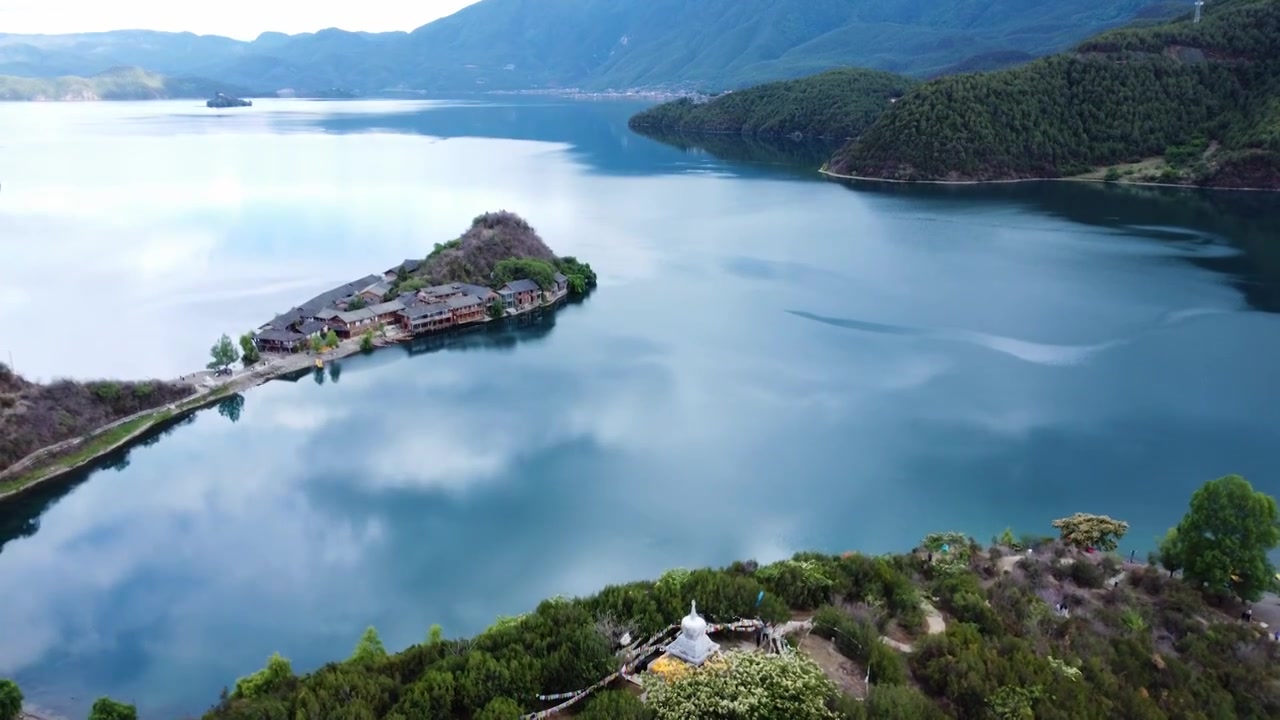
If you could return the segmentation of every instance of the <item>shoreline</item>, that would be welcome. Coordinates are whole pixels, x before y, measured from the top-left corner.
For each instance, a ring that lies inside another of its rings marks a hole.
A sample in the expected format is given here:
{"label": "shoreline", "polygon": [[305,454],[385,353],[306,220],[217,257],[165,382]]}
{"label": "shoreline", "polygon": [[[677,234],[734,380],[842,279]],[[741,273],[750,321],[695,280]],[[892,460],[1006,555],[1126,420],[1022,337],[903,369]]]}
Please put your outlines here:
{"label": "shoreline", "polygon": [[1020,178],[996,180],[971,180],[957,181],[935,180],[907,180],[849,175],[831,172],[825,168],[821,168],[817,171],[824,176],[835,179],[910,185],[944,185],[967,186],[1010,184],[1041,182],[1067,182],[1092,183],[1121,186],[1160,187],[1200,190],[1261,192],[1280,192],[1280,188],[1235,187],[1194,185],[1170,183],[1110,181],[1076,176],[1070,177]]}
{"label": "shoreline", "polygon": [[[203,387],[193,383],[198,392],[188,398],[116,420],[81,437],[62,441],[37,450],[0,472],[0,488],[11,482],[19,483],[16,487],[0,490],[0,505],[82,468],[117,450],[128,447],[159,425],[184,419],[233,395],[265,384],[273,380],[316,367],[316,363],[334,361],[362,353],[360,337],[353,337],[317,354],[309,352],[263,354],[263,360],[235,375],[219,385]],[[494,321],[518,317],[540,310],[558,311],[568,299],[567,289],[544,305],[536,305],[499,318],[487,318],[447,329],[474,328]],[[439,334],[438,330],[415,335],[402,332],[375,338],[372,353],[419,338]],[[93,444],[111,431],[137,423],[124,435],[98,447]],[[59,464],[68,457],[76,457],[73,463]],[[76,450],[87,451],[84,457],[76,456]]]}

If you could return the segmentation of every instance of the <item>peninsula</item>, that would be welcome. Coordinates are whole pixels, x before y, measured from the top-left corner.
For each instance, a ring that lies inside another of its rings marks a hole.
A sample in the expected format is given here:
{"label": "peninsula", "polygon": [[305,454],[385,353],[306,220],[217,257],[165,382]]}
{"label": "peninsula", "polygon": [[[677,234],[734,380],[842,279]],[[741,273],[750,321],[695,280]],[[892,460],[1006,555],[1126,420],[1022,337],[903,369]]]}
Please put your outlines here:
{"label": "peninsula", "polygon": [[[1191,496],[1186,514],[1143,562],[1118,551],[1129,524],[1107,516],[1078,513],[1052,521],[1053,535],[1003,533],[986,544],[959,532],[931,532],[911,552],[880,556],[804,552],[768,565],[746,560],[718,569],[670,570],[657,579],[610,586],[591,596],[548,599],[526,614],[501,619],[471,639],[448,639],[439,625],[424,630],[422,642],[389,654],[374,627],[366,628],[349,657],[299,676],[279,653],[226,690],[204,720],[371,718],[391,720],[535,720],[573,716],[582,720],[714,720],[753,718],[800,720],[1076,720],[1230,718],[1259,719],[1280,717],[1280,610],[1270,553],[1280,541],[1276,501],[1237,475],[1208,481]],[[17,685],[0,680],[0,698],[22,699]]]}
{"label": "peninsula", "polygon": [[248,100],[227,96],[219,91],[214,97],[206,102],[207,108],[218,108],[247,107],[252,106],[252,102]]}
{"label": "peninsula", "polygon": [[179,382],[61,381],[45,386],[27,382],[0,363],[0,501],[88,463],[106,453],[126,445],[160,425],[172,422],[235,393],[329,360],[406,341],[422,335],[446,332],[531,313],[555,310],[570,298],[586,296],[598,283],[590,265],[568,256],[556,256],[526,220],[513,213],[503,211],[480,215],[460,237],[438,245],[423,259],[408,259],[384,271],[344,283],[278,315],[239,338],[238,346],[225,334],[213,345],[208,369],[184,376]]}

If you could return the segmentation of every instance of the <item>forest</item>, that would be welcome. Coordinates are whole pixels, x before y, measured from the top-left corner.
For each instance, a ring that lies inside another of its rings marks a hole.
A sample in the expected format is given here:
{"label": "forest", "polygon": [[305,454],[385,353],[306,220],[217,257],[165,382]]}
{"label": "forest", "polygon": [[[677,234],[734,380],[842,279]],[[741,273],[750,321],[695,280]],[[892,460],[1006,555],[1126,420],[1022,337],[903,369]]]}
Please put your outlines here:
{"label": "forest", "polygon": [[[588,720],[745,720],[786,717],[801,720],[1139,720],[1280,717],[1280,642],[1251,613],[1252,603],[1279,588],[1269,554],[1280,544],[1277,501],[1236,475],[1208,481],[1191,495],[1186,513],[1143,562],[1116,552],[1129,527],[1122,519],[1078,513],[1051,522],[1052,534],[1004,532],[985,544],[958,532],[931,532],[909,553],[886,555],[801,553],[774,563],[736,562],[722,569],[670,570],[656,580],[610,586],[589,597],[547,599],[528,614],[503,618],[471,639],[447,638],[439,625],[424,630],[422,641],[394,654],[386,650],[375,628],[365,629],[349,657],[301,675],[278,653],[224,691],[204,720],[443,720],[451,718],[511,720],[553,705],[538,695],[574,693],[615,672],[623,662],[622,647],[637,644],[681,620],[693,601],[709,623],[727,623],[742,618],[809,623],[780,653],[761,652],[748,634],[717,633],[723,651],[701,668],[641,673],[647,700],[638,700],[640,688],[621,680],[586,697],[569,715]],[[21,689],[0,679],[0,720],[11,720],[21,705]],[[95,720],[132,717],[132,708],[104,698]]]}
{"label": "forest", "polygon": [[752,136],[826,138],[844,139],[857,137],[899,98],[916,85],[916,81],[906,77],[878,71],[848,68],[834,70],[795,80],[770,83],[739,91],[722,94],[704,103],[685,98],[655,106],[632,117],[629,122],[630,128],[685,132],[731,133]]}
{"label": "forest", "polygon": [[[1109,31],[1081,44],[1074,52],[1053,56],[1010,70],[943,77],[921,85],[885,113],[860,138],[841,147],[827,166],[835,174],[905,180],[986,180],[1072,176],[1092,170],[1158,158],[1151,175],[1134,179],[1233,187],[1280,187],[1280,0],[1225,0],[1206,6],[1203,22],[1194,25],[1189,17],[1167,23]],[[1118,167],[1107,179],[1120,179]]]}

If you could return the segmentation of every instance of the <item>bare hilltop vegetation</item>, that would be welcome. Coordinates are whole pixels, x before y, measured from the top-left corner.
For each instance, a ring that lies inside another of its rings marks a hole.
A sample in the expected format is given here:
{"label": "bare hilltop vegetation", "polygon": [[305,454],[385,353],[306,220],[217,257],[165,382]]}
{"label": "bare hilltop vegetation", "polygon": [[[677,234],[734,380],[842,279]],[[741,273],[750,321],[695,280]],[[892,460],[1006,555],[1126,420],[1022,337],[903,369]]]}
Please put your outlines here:
{"label": "bare hilltop vegetation", "polygon": [[430,286],[451,283],[466,283],[488,287],[498,287],[512,280],[527,279],[534,281],[544,290],[551,288],[557,271],[567,277],[570,290],[579,294],[596,285],[596,276],[589,266],[570,256],[558,257],[525,219],[512,212],[500,211],[483,214],[474,219],[469,229],[456,239],[436,244],[433,250],[415,270],[406,273],[400,278],[389,296]]}
{"label": "bare hilltop vegetation", "polygon": [[103,426],[134,414],[166,405],[194,394],[193,386],[155,381],[131,382],[58,380],[48,384],[29,382],[0,362],[0,472],[41,448],[85,435]]}

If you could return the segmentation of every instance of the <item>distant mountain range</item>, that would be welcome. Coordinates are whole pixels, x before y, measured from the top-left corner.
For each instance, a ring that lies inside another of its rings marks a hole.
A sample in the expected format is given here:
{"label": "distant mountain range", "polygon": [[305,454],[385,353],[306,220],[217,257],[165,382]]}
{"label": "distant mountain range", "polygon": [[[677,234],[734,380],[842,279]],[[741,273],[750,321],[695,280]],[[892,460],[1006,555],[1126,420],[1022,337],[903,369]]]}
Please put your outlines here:
{"label": "distant mountain range", "polygon": [[7,76],[0,75],[0,101],[70,101],[167,99],[172,98],[209,98],[220,92],[236,95],[251,94],[242,89],[201,78],[189,77],[167,77],[135,67],[119,67],[89,77],[65,76],[52,78]]}
{"label": "distant mountain range", "polygon": [[93,76],[118,66],[136,66],[162,75],[206,77],[237,86],[273,91],[342,88],[370,93],[394,89],[442,91],[572,88],[591,90],[667,87],[731,89],[763,81],[792,78],[841,66],[859,66],[925,77],[954,69],[998,67],[1057,51],[1101,30],[1144,18],[1166,18],[1189,3],[1158,0],[675,0],[485,0],[408,33],[356,33],[333,29],[291,36],[267,32],[250,43],[214,36],[136,30],[56,36],[0,35],[0,74],[26,77]]}

